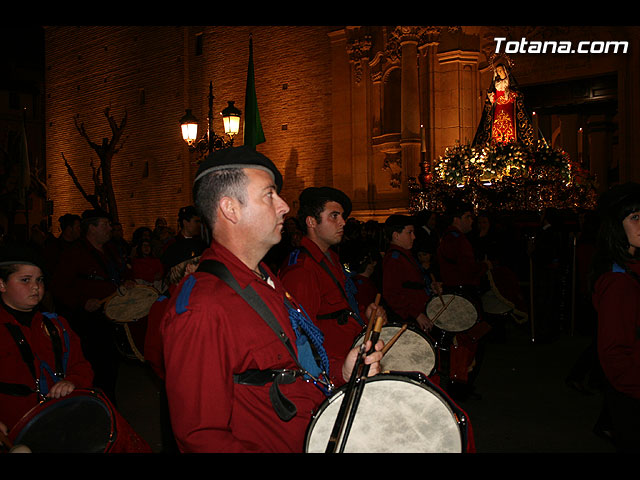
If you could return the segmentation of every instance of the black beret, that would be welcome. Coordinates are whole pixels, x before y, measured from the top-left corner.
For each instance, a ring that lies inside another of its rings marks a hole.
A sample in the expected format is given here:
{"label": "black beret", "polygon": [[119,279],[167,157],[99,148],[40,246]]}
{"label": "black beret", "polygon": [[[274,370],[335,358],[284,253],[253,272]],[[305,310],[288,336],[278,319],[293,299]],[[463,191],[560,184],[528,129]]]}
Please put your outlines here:
{"label": "black beret", "polygon": [[213,152],[201,163],[195,176],[194,183],[208,173],[212,171],[233,168],[252,168],[265,170],[273,176],[278,192],[280,192],[283,182],[282,175],[272,161],[267,157],[249,146],[241,146],[227,148]]}
{"label": "black beret", "polygon": [[352,203],[348,196],[340,190],[330,187],[324,186],[326,187],[309,187],[302,191],[299,197],[300,206],[319,202],[334,201],[340,204],[343,208],[344,212],[343,217],[347,218],[350,214],[352,210]]}
{"label": "black beret", "polygon": [[414,225],[415,221],[412,217],[406,215],[396,214],[391,214],[385,221],[385,226],[396,227],[405,227],[409,225]]}
{"label": "black beret", "polygon": [[2,247],[0,255],[0,266],[5,266],[17,264],[33,265],[43,269],[43,264],[41,256],[31,247],[21,244],[9,244]]}
{"label": "black beret", "polygon": [[183,262],[202,255],[204,248],[202,241],[198,239],[189,238],[179,240],[169,245],[162,256],[161,260],[165,267],[169,269]]}

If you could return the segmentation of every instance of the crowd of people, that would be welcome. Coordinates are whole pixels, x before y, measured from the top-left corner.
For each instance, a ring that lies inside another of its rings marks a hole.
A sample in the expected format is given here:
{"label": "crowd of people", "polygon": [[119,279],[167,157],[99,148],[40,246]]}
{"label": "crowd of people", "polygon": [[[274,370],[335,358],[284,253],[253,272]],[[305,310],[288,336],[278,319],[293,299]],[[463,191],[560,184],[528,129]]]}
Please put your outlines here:
{"label": "crowd of people", "polygon": [[[234,147],[211,154],[200,166],[193,184],[194,205],[179,209],[177,233],[162,218],[157,219],[154,228],[139,227],[128,241],[120,225],[99,209],[61,216],[59,237],[49,236],[34,246],[4,246],[0,264],[1,320],[8,327],[0,331],[3,358],[0,368],[0,433],[6,436],[25,414],[44,399],[67,397],[75,390],[97,388],[117,410],[116,386],[120,356],[113,322],[103,311],[106,299],[140,285],[152,286],[159,294],[148,314],[144,341],[139,346],[162,391],[163,449],[169,452],[303,452],[310,422],[333,394],[351,389],[362,362],[368,366],[368,377],[379,375],[384,341],[370,342],[360,349],[355,342],[378,319],[386,325],[405,325],[427,338],[437,352],[438,362],[433,372],[425,372],[421,380],[456,409],[458,400],[480,395],[474,388],[487,336],[499,334],[510,317],[485,308],[484,295],[495,291],[510,308],[533,312],[539,338],[544,340],[568,327],[563,294],[573,261],[569,246],[578,238],[578,268],[586,273],[594,257],[600,261],[593,282],[579,285],[578,307],[591,312],[595,331],[590,361],[599,357],[607,383],[606,411],[615,411],[610,426],[621,449],[636,449],[635,426],[625,422],[638,413],[638,307],[637,252],[640,193],[634,184],[603,197],[599,212],[603,226],[598,242],[591,221],[563,228],[558,211],[547,209],[539,222],[522,227],[490,212],[476,212],[471,204],[451,198],[444,211],[391,215],[383,222],[358,220],[350,216],[353,206],[346,193],[328,186],[308,187],[300,193],[297,213],[279,196],[284,178],[270,159],[248,147]],[[457,297],[470,304],[471,325],[461,330],[449,329],[440,316]],[[536,273],[532,299],[519,288],[527,260]],[[460,426],[464,452],[475,451],[471,424]],[[33,354],[26,359],[12,330],[21,331]],[[435,316],[429,313],[431,304],[442,310]],[[590,309],[592,292],[596,308]]]}

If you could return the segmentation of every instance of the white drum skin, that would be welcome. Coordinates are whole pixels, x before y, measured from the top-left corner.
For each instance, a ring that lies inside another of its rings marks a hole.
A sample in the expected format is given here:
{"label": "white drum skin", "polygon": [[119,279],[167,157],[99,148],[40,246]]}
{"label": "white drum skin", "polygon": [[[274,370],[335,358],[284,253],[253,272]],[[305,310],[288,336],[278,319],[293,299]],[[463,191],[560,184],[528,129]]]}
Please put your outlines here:
{"label": "white drum skin", "polygon": [[[419,372],[429,377],[433,372],[436,366],[436,352],[433,346],[425,336],[412,327],[408,327],[386,353],[380,363],[380,372]],[[383,326],[379,337],[386,345],[402,327],[395,324],[391,324]],[[365,334],[361,334],[356,340],[353,346],[359,346],[362,342]]]}
{"label": "white drum skin", "polygon": [[478,316],[475,306],[468,300],[460,295],[444,294],[442,300],[438,297],[432,298],[427,305],[426,314],[429,319],[435,320],[434,325],[442,330],[449,332],[460,332],[468,330],[476,323]]}
{"label": "white drum skin", "polygon": [[[464,445],[460,421],[442,395],[425,382],[417,381],[414,377],[399,375],[380,374],[367,379],[348,439],[344,449],[344,453],[462,453]],[[307,453],[325,453],[326,449],[345,391],[343,386],[330,398],[326,400],[309,426],[305,447]]]}

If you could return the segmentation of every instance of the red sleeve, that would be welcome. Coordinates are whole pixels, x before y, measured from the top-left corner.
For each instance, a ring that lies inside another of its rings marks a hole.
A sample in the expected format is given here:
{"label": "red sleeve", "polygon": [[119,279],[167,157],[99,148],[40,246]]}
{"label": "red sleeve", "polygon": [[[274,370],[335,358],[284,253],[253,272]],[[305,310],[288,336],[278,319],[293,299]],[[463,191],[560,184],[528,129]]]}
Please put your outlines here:
{"label": "red sleeve", "polygon": [[217,347],[224,343],[225,332],[216,327],[222,324],[215,317],[223,313],[214,308],[207,311],[197,308],[192,308],[179,315],[170,315],[170,322],[163,322],[162,333],[165,356],[166,388],[172,418],[179,417],[180,421],[174,423],[173,428],[180,449],[184,452],[212,452],[212,448],[219,448],[222,444],[228,452],[237,452],[251,450],[251,446],[243,445],[233,436],[231,422],[233,407],[233,395],[234,387],[230,362],[225,355],[227,347]]}
{"label": "red sleeve", "polygon": [[640,298],[638,284],[625,273],[607,273],[600,277],[596,285],[598,320],[598,351],[603,370],[609,380],[615,388],[636,398],[640,398],[640,341],[638,337],[638,330],[640,326]]}
{"label": "red sleeve", "polygon": [[158,377],[162,380],[165,378],[162,339],[160,331],[160,322],[169,300],[165,297],[160,297],[151,307],[148,316],[147,329],[145,334],[144,347],[144,357]]}

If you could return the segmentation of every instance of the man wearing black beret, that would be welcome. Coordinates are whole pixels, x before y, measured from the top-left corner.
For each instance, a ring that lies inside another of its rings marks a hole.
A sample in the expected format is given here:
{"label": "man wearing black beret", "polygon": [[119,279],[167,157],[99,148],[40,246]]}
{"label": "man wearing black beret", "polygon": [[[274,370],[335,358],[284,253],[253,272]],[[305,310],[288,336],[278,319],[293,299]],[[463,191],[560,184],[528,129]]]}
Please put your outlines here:
{"label": "man wearing black beret", "polygon": [[[182,280],[168,302],[161,324],[164,354],[165,382],[173,430],[180,452],[303,452],[306,432],[313,413],[332,391],[324,371],[326,354],[317,329],[262,260],[269,249],[280,241],[284,218],[290,208],[279,195],[283,179],[271,160],[249,147],[241,146],[214,152],[199,167],[194,184],[194,203],[212,235],[211,244],[203,253],[198,271]],[[359,350],[352,349],[347,361],[340,369],[347,380],[350,376]],[[378,373],[381,353],[377,351],[364,360],[372,366],[370,374]]]}
{"label": "man wearing black beret", "polygon": [[[324,335],[325,345],[333,372],[332,381],[338,385],[343,382],[338,373],[338,366],[342,364],[349,349],[363,329],[376,308],[375,304],[365,305],[358,305],[353,291],[355,287],[345,272],[338,255],[331,247],[338,245],[342,241],[345,223],[353,207],[348,196],[338,189],[326,187],[309,187],[300,194],[299,201],[298,221],[304,234],[300,247],[293,251],[279,273],[283,285],[293,294]],[[378,313],[386,319],[386,314],[381,307]]]}

